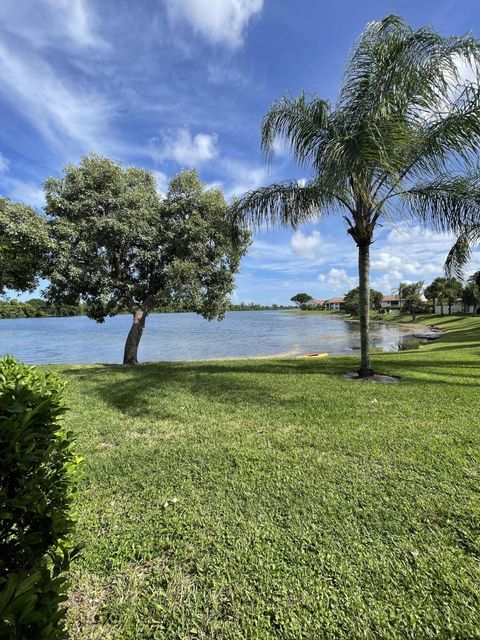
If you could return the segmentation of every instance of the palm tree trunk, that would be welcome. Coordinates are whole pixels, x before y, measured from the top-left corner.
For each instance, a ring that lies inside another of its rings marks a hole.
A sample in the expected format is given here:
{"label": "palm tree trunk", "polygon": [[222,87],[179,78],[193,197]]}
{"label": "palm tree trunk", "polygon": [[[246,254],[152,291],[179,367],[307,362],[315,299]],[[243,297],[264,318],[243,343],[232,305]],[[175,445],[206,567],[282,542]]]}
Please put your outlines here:
{"label": "palm tree trunk", "polygon": [[138,364],[138,348],[143,332],[147,315],[147,312],[141,309],[136,309],[133,315],[133,322],[126,340],[124,354],[123,365],[134,365]]}
{"label": "palm tree trunk", "polygon": [[370,367],[370,340],[369,331],[370,309],[370,241],[362,241],[358,243],[358,259],[359,281],[359,305],[360,327],[361,349],[361,363],[358,373],[360,377],[367,377],[374,374]]}

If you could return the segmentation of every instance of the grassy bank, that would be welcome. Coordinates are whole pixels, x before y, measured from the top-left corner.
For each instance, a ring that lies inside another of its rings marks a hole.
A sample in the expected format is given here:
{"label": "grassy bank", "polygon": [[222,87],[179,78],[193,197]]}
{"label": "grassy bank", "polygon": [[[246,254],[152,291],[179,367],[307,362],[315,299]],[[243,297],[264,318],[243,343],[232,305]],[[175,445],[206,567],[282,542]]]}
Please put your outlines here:
{"label": "grassy bank", "polygon": [[86,458],[78,501],[78,535],[87,545],[82,557],[74,566],[70,618],[72,638],[147,639],[274,639],[291,640],[319,638],[479,638],[480,410],[480,318],[438,318],[446,333],[439,342],[408,353],[375,355],[375,368],[401,377],[397,386],[344,381],[338,374],[356,368],[357,358],[333,357],[317,360],[269,360],[145,365],[137,368],[103,366],[58,368],[68,380],[69,424],[77,431],[80,451]]}

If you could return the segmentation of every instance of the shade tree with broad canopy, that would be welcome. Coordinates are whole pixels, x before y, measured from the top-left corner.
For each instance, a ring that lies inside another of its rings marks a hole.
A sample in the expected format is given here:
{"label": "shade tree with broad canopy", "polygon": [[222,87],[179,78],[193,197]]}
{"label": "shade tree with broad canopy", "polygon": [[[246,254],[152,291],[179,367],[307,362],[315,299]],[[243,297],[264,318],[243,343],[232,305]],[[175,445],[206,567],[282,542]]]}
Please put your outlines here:
{"label": "shade tree with broad canopy", "polygon": [[49,258],[49,286],[46,293],[49,300],[55,303],[84,303],[87,316],[101,323],[108,317],[124,312],[132,314],[132,325],[126,341],[123,364],[137,364],[138,348],[148,315],[155,307],[171,305],[176,309],[195,312],[208,319],[222,318],[227,308],[240,262],[250,243],[250,234],[233,221],[231,213],[220,189],[206,189],[195,171],[184,171],[171,180],[166,197],[159,195],[153,174],[146,170],[133,167],[126,168],[108,158],[93,155],[83,158],[79,165],[67,165],[62,177],[47,179],[45,186],[50,232],[54,245]]}
{"label": "shade tree with broad canopy", "polygon": [[295,295],[290,299],[290,300],[296,304],[300,309],[305,309],[307,303],[314,299],[307,293],[299,293]]}

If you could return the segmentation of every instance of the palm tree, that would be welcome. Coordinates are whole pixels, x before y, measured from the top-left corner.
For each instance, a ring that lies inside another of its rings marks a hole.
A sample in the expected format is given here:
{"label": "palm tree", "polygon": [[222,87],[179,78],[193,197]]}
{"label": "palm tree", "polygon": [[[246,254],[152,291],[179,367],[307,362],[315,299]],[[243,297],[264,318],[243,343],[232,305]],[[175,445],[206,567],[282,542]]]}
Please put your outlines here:
{"label": "palm tree", "polygon": [[413,322],[416,322],[417,312],[422,303],[422,294],[424,282],[422,281],[410,283],[401,282],[399,288],[399,295],[402,300],[403,308],[412,315]]}
{"label": "palm tree", "polygon": [[[298,227],[302,223],[314,221],[330,213],[341,213],[349,233],[358,247],[361,348],[360,377],[371,375],[369,340],[370,250],[376,227],[382,219],[402,216],[416,219],[438,230],[460,231],[480,220],[480,174],[473,169],[480,140],[480,93],[478,83],[464,81],[465,68],[475,75],[480,67],[480,45],[472,36],[444,37],[427,27],[414,30],[398,17],[390,16],[381,21],[369,23],[355,46],[347,65],[339,99],[333,108],[328,101],[304,94],[297,98],[286,96],[274,103],[264,118],[261,135],[263,151],[270,160],[281,137],[288,144],[298,165],[311,169],[312,178],[304,184],[294,180],[272,185],[245,194],[234,206],[238,215],[247,219],[254,228],[265,225]],[[461,164],[461,173],[451,172]]]}
{"label": "palm tree", "polygon": [[469,277],[464,288],[462,292],[462,300],[465,306],[472,307],[472,316],[475,316],[477,312],[477,307],[480,300],[480,271],[477,271]]}

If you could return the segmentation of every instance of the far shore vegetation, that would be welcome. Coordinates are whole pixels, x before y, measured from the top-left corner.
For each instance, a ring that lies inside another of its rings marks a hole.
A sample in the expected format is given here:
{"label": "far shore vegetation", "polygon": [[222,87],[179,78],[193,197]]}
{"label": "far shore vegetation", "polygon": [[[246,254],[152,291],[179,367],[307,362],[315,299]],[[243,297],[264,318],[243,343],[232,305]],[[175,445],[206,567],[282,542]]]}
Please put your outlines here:
{"label": "far shore vegetation", "polygon": [[[39,298],[35,298],[29,299],[23,302],[14,298],[8,299],[0,300],[0,319],[27,318],[62,317],[87,315],[84,305],[68,305],[60,306],[54,305],[43,299]],[[294,308],[288,305],[263,305],[252,302],[250,303],[227,303],[226,311],[252,311],[275,310],[290,310]],[[182,313],[189,310],[175,308],[171,306],[152,308],[152,313]],[[125,309],[119,313],[128,314],[128,310]]]}

